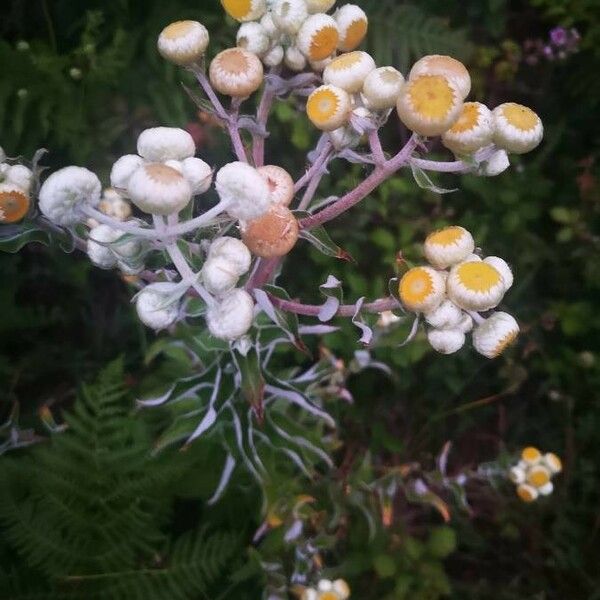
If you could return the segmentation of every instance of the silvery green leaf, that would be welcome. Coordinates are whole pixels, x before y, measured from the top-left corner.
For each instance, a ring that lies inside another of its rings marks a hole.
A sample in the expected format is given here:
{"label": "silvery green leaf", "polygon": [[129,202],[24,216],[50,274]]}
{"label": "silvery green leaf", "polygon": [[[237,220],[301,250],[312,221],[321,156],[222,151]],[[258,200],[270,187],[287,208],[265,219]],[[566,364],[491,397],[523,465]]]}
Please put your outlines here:
{"label": "silvery green leaf", "polygon": [[420,188],[428,190],[438,194],[443,194],[455,192],[459,188],[449,189],[441,188],[433,183],[429,176],[424,170],[412,163],[411,164],[411,168],[415,181]]}

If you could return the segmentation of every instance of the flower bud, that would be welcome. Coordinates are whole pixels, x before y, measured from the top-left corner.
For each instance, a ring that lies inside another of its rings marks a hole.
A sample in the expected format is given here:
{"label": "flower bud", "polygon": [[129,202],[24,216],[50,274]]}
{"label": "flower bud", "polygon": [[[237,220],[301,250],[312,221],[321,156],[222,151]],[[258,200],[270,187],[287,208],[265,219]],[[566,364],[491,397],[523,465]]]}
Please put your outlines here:
{"label": "flower bud", "polygon": [[498,150],[492,154],[492,155],[483,165],[482,171],[485,176],[497,176],[506,170],[510,165],[508,156],[505,150]]}
{"label": "flower bud", "polygon": [[451,268],[447,281],[447,289],[449,298],[460,307],[466,310],[483,311],[496,307],[503,298],[505,291],[504,282],[502,276],[492,265],[480,261],[478,262],[463,262]]}
{"label": "flower bud", "polygon": [[216,175],[216,189],[221,201],[230,203],[227,209],[228,214],[233,218],[243,221],[258,218],[267,211],[270,205],[270,194],[268,184],[255,168],[243,162],[232,162],[221,168]]}
{"label": "flower bud", "polygon": [[541,452],[535,447],[530,446],[523,449],[521,453],[521,459],[526,465],[531,466],[539,464],[542,458]]}
{"label": "flower bud", "polygon": [[374,110],[383,110],[392,108],[395,106],[405,82],[401,73],[393,67],[389,66],[375,69],[369,73],[365,79],[362,92],[368,107]]}
{"label": "flower bud", "polygon": [[309,14],[321,13],[325,13],[329,11],[335,4],[336,0],[306,0],[307,7]]}
{"label": "flower bud", "polygon": [[451,354],[457,352],[465,344],[465,334],[461,331],[457,329],[431,329],[427,335],[428,340],[433,349],[442,354]]}
{"label": "flower bud", "polygon": [[239,278],[236,272],[234,265],[224,257],[216,256],[212,258],[208,258],[204,264],[201,271],[201,278],[207,290],[211,293],[220,296],[227,292],[235,287]]}
{"label": "flower bud", "polygon": [[135,172],[128,183],[128,194],[134,204],[144,212],[156,215],[169,215],[179,212],[190,202],[192,195],[190,184],[177,170],[160,163],[148,163]]}
{"label": "flower bud", "polygon": [[483,104],[476,102],[467,102],[463,106],[460,114],[456,122],[446,131],[442,135],[442,143],[454,153],[460,155],[469,155],[474,153],[478,150],[492,143],[494,132],[492,114],[490,110]]}
{"label": "flower bud", "polygon": [[181,66],[186,66],[199,61],[204,54],[208,46],[209,40],[209,33],[205,26],[196,21],[187,20],[172,23],[163,29],[159,36],[157,45],[159,53],[167,60]]}
{"label": "flower bud", "polygon": [[148,285],[136,296],[136,307],[137,313],[141,321],[147,326],[157,331],[168,327],[176,321],[179,313],[179,307],[178,302],[172,298],[178,284],[166,282],[161,282]]}
{"label": "flower bud", "polygon": [[445,283],[444,279],[440,273],[431,267],[414,267],[405,273],[401,279],[399,285],[399,292],[400,300],[407,310],[414,312],[418,312],[427,313],[437,308],[443,300],[445,295]]}
{"label": "flower bud", "polygon": [[335,51],[337,47],[339,39],[338,25],[332,16],[322,14],[315,14],[308,17],[302,25],[297,35],[296,42],[299,49],[311,63],[321,61],[331,56]]}
{"label": "flower bud", "polygon": [[289,206],[294,196],[294,181],[288,172],[284,169],[275,165],[267,165],[257,169],[260,175],[264,178],[268,185],[270,193],[270,197],[271,203],[285,206]]}
{"label": "flower bud", "polygon": [[293,46],[289,46],[285,52],[285,63],[287,67],[293,71],[299,72],[304,70],[306,66],[307,62],[306,58],[300,51],[297,47]]}
{"label": "flower bud", "polygon": [[562,471],[562,463],[560,459],[556,454],[552,453],[545,453],[542,459],[543,464],[547,466],[553,474],[558,473]]}
{"label": "flower bud", "polygon": [[264,62],[266,66],[270,67],[274,67],[280,65],[284,57],[284,48],[280,45],[275,45],[262,57]]}
{"label": "flower bud", "polygon": [[541,464],[539,464],[530,468],[527,474],[527,483],[537,488],[541,488],[550,482],[551,477],[552,473],[549,469]]}
{"label": "flower bud", "polygon": [[15,185],[28,194],[30,193],[33,179],[33,172],[27,167],[23,165],[13,165],[8,168],[5,174],[5,183],[9,183]]}
{"label": "flower bud", "polygon": [[259,56],[265,54],[269,49],[271,42],[268,32],[259,22],[246,22],[241,25],[236,36],[236,42],[237,46],[242,48]]}
{"label": "flower bud", "polygon": [[514,278],[511,270],[508,264],[502,258],[494,256],[484,258],[483,261],[484,262],[491,265],[501,274],[504,284],[506,291],[513,285]]}
{"label": "flower bud", "polygon": [[527,153],[539,145],[543,137],[543,126],[541,120],[537,114],[527,107],[514,103],[506,103],[497,107],[492,111],[494,128],[494,141],[497,146],[509,152],[519,154]]}
{"label": "flower bud", "polygon": [[97,206],[100,200],[101,190],[101,184],[97,176],[86,168],[70,166],[55,172],[48,177],[40,189],[39,198],[39,206],[42,213],[51,221],[59,225],[67,226],[72,225],[81,220],[79,209],[85,205],[93,207]]}
{"label": "flower bud", "polygon": [[346,91],[335,86],[329,85],[324,85],[319,87],[309,96],[306,107],[307,115],[313,124],[319,129],[325,131],[332,131],[340,127],[348,122],[351,106],[350,97]]}
{"label": "flower bud", "polygon": [[515,319],[507,313],[503,312],[496,312],[481,324],[476,327],[473,333],[473,345],[476,351],[488,358],[495,358],[501,354],[516,338],[519,332],[519,327]]}
{"label": "flower bud", "polygon": [[423,75],[440,75],[450,80],[454,83],[458,90],[462,99],[466,98],[469,95],[471,87],[471,80],[467,69],[461,62],[449,56],[439,55],[429,55],[423,57],[414,64],[409,75],[409,80],[413,80]]}
{"label": "flower bud", "polygon": [[232,237],[225,236],[213,239],[208,252],[208,257],[211,258],[221,257],[227,260],[230,264],[232,269],[238,277],[244,275],[250,268],[252,257],[250,252],[246,245],[240,240]]}
{"label": "flower bud", "polygon": [[214,88],[222,94],[234,97],[247,97],[257,90],[261,85],[264,77],[264,73],[262,64],[256,55],[241,48],[231,48],[221,52],[211,61],[209,72],[211,82]]}
{"label": "flower bud", "polygon": [[0,224],[11,223],[15,223],[23,219],[29,211],[30,205],[30,201],[29,194],[25,192],[22,188],[12,183],[0,183]]}
{"label": "flower bud", "polygon": [[535,501],[538,497],[539,493],[537,489],[529,484],[524,483],[517,486],[517,494],[522,501],[528,503]]}
{"label": "flower bud", "polygon": [[427,236],[424,245],[424,252],[427,259],[434,267],[443,269],[463,261],[473,252],[475,245],[472,235],[465,228],[458,226],[450,226],[433,232]]}
{"label": "flower bud", "polygon": [[245,224],[242,230],[242,237],[243,241],[253,254],[265,258],[271,258],[285,255],[292,249],[298,239],[299,231],[298,222],[290,210],[284,206],[274,205],[264,215]]}
{"label": "flower bud", "polygon": [[238,0],[221,0],[221,4],[228,15],[239,22],[254,21],[261,18],[265,13],[267,9],[266,0],[246,0],[242,1]]}
{"label": "flower bud", "polygon": [[114,267],[117,262],[117,258],[108,245],[118,239],[122,234],[105,224],[101,224],[90,230],[87,242],[87,253],[92,263],[102,268],[108,269]]}
{"label": "flower bud", "polygon": [[357,48],[366,36],[368,28],[368,19],[366,14],[359,6],[352,4],[346,4],[338,9],[334,15],[339,31],[339,36],[338,49],[344,52],[349,52]]}
{"label": "flower bud", "polygon": [[98,206],[99,210],[105,214],[121,222],[128,220],[132,213],[131,204],[119,194],[111,188],[107,188]]}
{"label": "flower bud", "polygon": [[323,73],[323,80],[325,84],[330,84],[344,90],[349,93],[358,93],[363,87],[364,81],[369,74],[376,69],[375,61],[368,53],[360,51],[354,51],[339,56],[333,59],[325,69]]}
{"label": "flower bud", "polygon": [[298,31],[308,16],[307,6],[305,0],[273,0],[271,8],[271,14],[274,22],[279,30],[290,35],[295,35]]}
{"label": "flower bud", "polygon": [[425,318],[428,324],[437,329],[453,329],[458,327],[462,319],[463,313],[459,307],[449,300],[446,299],[434,310],[425,314]]}
{"label": "flower bud", "polygon": [[113,164],[110,175],[110,179],[112,187],[120,189],[126,189],[129,181],[134,172],[138,170],[146,161],[138,155],[131,154],[122,156]]}
{"label": "flower bud", "polygon": [[194,156],[196,149],[194,141],[191,135],[186,131],[182,129],[173,127],[155,127],[143,131],[138,138],[137,145],[138,154],[145,159],[152,162],[164,162],[168,160],[182,160],[186,158]]}
{"label": "flower bud", "polygon": [[518,466],[514,466],[510,468],[508,476],[513,483],[518,484],[525,482],[526,474],[525,470]]}
{"label": "flower bud", "polygon": [[229,292],[218,302],[214,305],[209,307],[206,314],[206,320],[210,333],[217,338],[227,340],[234,340],[245,334],[251,328],[254,317],[254,303],[251,296],[245,291],[241,289],[234,289]]}
{"label": "flower bud", "polygon": [[187,180],[191,187],[193,195],[197,195],[205,193],[210,188],[212,181],[212,168],[204,161],[198,158],[192,157],[184,159],[181,163],[181,172],[184,178]]}

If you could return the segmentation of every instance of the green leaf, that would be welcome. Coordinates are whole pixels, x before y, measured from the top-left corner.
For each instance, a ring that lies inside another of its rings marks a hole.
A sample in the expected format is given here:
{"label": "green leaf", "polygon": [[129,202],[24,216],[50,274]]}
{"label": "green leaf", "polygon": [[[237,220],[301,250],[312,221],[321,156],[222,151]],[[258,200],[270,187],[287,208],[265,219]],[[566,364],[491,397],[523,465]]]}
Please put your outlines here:
{"label": "green leaf", "polygon": [[237,352],[233,353],[241,378],[241,389],[243,396],[256,413],[259,422],[262,422],[264,417],[263,408],[264,391],[265,383],[261,368],[259,354],[254,346],[245,356]]}
{"label": "green leaf", "polygon": [[428,190],[438,194],[444,194],[451,193],[457,191],[457,188],[452,189],[448,189],[442,188],[434,184],[427,173],[422,169],[414,164],[411,164],[411,168],[413,175],[415,181],[420,188]]}
{"label": "green leaf", "polygon": [[0,251],[11,253],[16,253],[22,249],[25,245],[36,242],[48,246],[50,243],[50,234],[46,231],[39,228],[30,223],[16,226],[12,225],[6,225],[0,226]]}
{"label": "green leaf", "polygon": [[[346,251],[335,244],[323,226],[318,226],[310,229],[302,229],[300,232],[300,237],[306,240],[320,252],[328,256],[348,261],[355,262],[352,256]],[[298,220],[311,215],[304,211],[295,211],[294,213]]]}

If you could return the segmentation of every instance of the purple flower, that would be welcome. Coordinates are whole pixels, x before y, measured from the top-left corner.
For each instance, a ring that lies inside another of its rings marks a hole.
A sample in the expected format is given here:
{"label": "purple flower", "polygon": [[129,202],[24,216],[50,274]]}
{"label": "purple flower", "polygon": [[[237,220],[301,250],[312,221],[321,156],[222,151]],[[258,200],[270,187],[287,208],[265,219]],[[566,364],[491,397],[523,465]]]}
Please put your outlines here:
{"label": "purple flower", "polygon": [[551,43],[558,47],[563,46],[567,43],[568,35],[566,30],[562,27],[554,27],[550,32],[550,37]]}

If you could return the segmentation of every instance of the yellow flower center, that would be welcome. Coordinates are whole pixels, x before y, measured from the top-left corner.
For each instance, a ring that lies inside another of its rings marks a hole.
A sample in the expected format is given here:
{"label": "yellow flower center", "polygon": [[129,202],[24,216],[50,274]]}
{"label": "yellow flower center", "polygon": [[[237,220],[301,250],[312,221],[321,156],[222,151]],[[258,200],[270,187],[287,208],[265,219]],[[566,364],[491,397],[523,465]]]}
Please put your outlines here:
{"label": "yellow flower center", "polygon": [[509,346],[514,342],[518,335],[518,331],[514,330],[509,332],[501,339],[493,350],[493,357],[496,357],[503,353],[505,349]]}
{"label": "yellow flower center", "polygon": [[335,59],[329,64],[329,68],[335,70],[342,71],[340,70],[348,69],[354,66],[360,62],[362,57],[362,53],[358,51],[356,52],[351,52],[341,55]]}
{"label": "yellow flower center", "polygon": [[463,228],[456,226],[450,226],[435,232],[431,234],[427,237],[426,242],[434,245],[447,246],[455,244],[463,237],[464,233]]}
{"label": "yellow flower center", "polygon": [[550,481],[550,473],[546,469],[540,468],[534,468],[529,472],[527,479],[528,483],[538,488],[543,486]]}
{"label": "yellow flower center", "polygon": [[193,28],[195,24],[191,21],[177,21],[167,26],[163,31],[163,36],[169,39],[174,40],[186,36]]}
{"label": "yellow flower center", "polygon": [[319,600],[339,600],[337,593],[333,592],[324,592],[319,595]]}
{"label": "yellow flower center", "polygon": [[399,294],[402,301],[409,306],[420,305],[433,291],[433,282],[430,274],[424,269],[419,266],[408,271],[402,278],[399,285]]}
{"label": "yellow flower center", "polygon": [[11,223],[19,221],[27,214],[30,204],[28,196],[24,193],[17,190],[1,191],[0,194],[0,223]]}
{"label": "yellow flower center", "polygon": [[307,105],[307,114],[312,121],[318,123],[325,123],[333,117],[337,112],[339,108],[339,101],[335,92],[330,89],[323,89],[315,92],[310,96]]}
{"label": "yellow flower center", "polygon": [[362,41],[367,33],[368,23],[365,19],[359,19],[351,23],[346,32],[346,34],[342,42],[342,47],[346,50],[352,50],[358,46]]}
{"label": "yellow flower center", "polygon": [[462,133],[474,129],[477,125],[479,121],[479,108],[477,104],[478,103],[470,102],[464,104],[460,115],[456,123],[451,128],[448,132],[455,133]]}
{"label": "yellow flower center", "polygon": [[514,103],[510,103],[503,107],[503,115],[511,125],[523,131],[527,131],[535,128],[539,121],[539,117],[530,108]]}
{"label": "yellow flower center", "polygon": [[471,291],[478,292],[486,292],[502,282],[502,278],[499,272],[492,266],[484,262],[468,262],[458,266],[457,271],[458,279],[465,288]]}
{"label": "yellow flower center", "polygon": [[224,9],[232,18],[237,19],[242,19],[246,17],[250,12],[252,8],[252,0],[221,0],[221,3]]}
{"label": "yellow flower center", "polygon": [[336,27],[328,25],[323,27],[314,33],[311,40],[309,51],[309,56],[310,60],[317,61],[323,60],[332,54],[336,49],[339,39],[339,34]]}
{"label": "yellow flower center", "polygon": [[517,489],[517,494],[521,500],[528,503],[534,501],[536,498],[534,494],[531,489],[527,486],[519,486]]}
{"label": "yellow flower center", "polygon": [[541,458],[541,453],[537,448],[533,447],[527,447],[522,450],[521,457],[525,462],[535,462]]}
{"label": "yellow flower center", "polygon": [[153,163],[144,167],[145,171],[149,178],[158,183],[167,185],[179,182],[183,177],[178,171],[168,166],[161,163]]}
{"label": "yellow flower center", "polygon": [[468,73],[464,65],[459,61],[449,56],[439,55],[431,57],[427,62],[427,67],[437,70],[438,73],[444,71],[450,75],[462,77],[469,74]]}
{"label": "yellow flower center", "polygon": [[439,75],[422,75],[410,83],[408,92],[412,106],[415,112],[424,117],[434,120],[440,120],[446,117],[455,103],[455,99],[453,90],[446,78]]}

